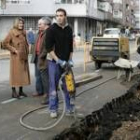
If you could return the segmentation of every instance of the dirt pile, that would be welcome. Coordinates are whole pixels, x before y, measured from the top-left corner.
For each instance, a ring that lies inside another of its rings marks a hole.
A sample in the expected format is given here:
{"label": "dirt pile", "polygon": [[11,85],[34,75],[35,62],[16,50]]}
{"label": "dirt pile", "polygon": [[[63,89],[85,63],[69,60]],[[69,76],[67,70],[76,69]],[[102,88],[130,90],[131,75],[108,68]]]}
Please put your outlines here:
{"label": "dirt pile", "polygon": [[140,121],[133,122],[129,121],[125,122],[122,122],[122,126],[113,132],[112,137],[111,136],[110,140],[139,140],[140,138]]}
{"label": "dirt pile", "polygon": [[140,88],[140,80],[139,80],[122,96],[114,99],[109,103],[105,104],[102,109],[96,111],[91,113],[92,114],[88,115],[83,119],[78,122],[75,122],[70,128],[66,129],[61,133],[53,138],[55,139],[53,140],[136,140],[140,139]]}

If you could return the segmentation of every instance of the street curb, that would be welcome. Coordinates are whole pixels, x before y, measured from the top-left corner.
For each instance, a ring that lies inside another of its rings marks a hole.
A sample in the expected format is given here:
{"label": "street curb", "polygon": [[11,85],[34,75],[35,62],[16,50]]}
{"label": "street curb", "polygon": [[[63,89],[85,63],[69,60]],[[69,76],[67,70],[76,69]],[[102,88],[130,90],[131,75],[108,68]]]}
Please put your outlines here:
{"label": "street curb", "polygon": [[77,87],[78,87],[88,83],[102,78],[103,76],[99,74],[94,72],[95,73],[88,73],[76,76],[75,78],[76,84],[75,82],[76,86]]}

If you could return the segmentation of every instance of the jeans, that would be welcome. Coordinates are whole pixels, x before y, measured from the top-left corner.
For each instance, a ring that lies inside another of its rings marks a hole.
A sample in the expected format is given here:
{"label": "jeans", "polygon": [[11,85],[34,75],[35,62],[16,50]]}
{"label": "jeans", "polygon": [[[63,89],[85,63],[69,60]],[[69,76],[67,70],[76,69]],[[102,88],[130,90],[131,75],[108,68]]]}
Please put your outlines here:
{"label": "jeans", "polygon": [[40,70],[42,83],[43,85],[43,93],[48,94],[49,92],[49,88],[48,90],[49,86],[49,79],[48,72],[48,68],[44,69],[42,69]]}
{"label": "jeans", "polygon": [[38,68],[38,64],[37,66],[38,60],[38,56],[36,56],[35,65],[35,74],[36,80],[35,84],[36,88],[36,92],[39,94],[43,94],[44,93],[43,90],[43,81],[42,83],[41,73],[39,69]]}
{"label": "jeans", "polygon": [[[58,109],[58,95],[57,90],[59,82],[59,80],[64,70],[59,66],[60,65],[55,63],[55,62],[48,60],[48,65],[49,81],[49,108],[51,112],[56,112]],[[66,109],[67,110],[72,110],[73,105],[70,104],[70,99],[69,94],[66,88],[65,80],[63,78],[63,90],[65,95]]]}

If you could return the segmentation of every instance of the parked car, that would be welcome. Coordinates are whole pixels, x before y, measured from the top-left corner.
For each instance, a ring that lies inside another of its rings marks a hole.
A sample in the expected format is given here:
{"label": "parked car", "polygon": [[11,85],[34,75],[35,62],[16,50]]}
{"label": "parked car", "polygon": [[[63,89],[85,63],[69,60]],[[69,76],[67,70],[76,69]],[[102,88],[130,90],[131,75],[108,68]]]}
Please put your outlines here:
{"label": "parked car", "polygon": [[129,40],[135,40],[136,39],[136,35],[133,33],[131,33],[129,37]]}
{"label": "parked car", "polygon": [[108,28],[104,30],[103,37],[119,37],[123,34],[121,34],[121,30],[118,28]]}

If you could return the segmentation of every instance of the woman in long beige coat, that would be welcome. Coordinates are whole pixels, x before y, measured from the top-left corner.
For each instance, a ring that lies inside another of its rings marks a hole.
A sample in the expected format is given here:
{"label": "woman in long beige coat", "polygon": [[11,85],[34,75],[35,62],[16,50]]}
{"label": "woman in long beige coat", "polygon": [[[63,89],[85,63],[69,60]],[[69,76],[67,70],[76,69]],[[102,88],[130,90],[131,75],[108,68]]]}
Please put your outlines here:
{"label": "woman in long beige coat", "polygon": [[[24,30],[24,20],[21,18],[16,18],[14,24],[12,29],[11,29],[6,37],[3,42],[3,46],[10,51],[10,85],[12,88],[12,97],[14,98],[18,98],[21,96],[27,96],[23,91],[23,86],[31,84],[30,83],[29,67],[28,62],[28,45],[26,37],[26,33]],[[16,92],[16,87],[19,87],[19,92]]]}

